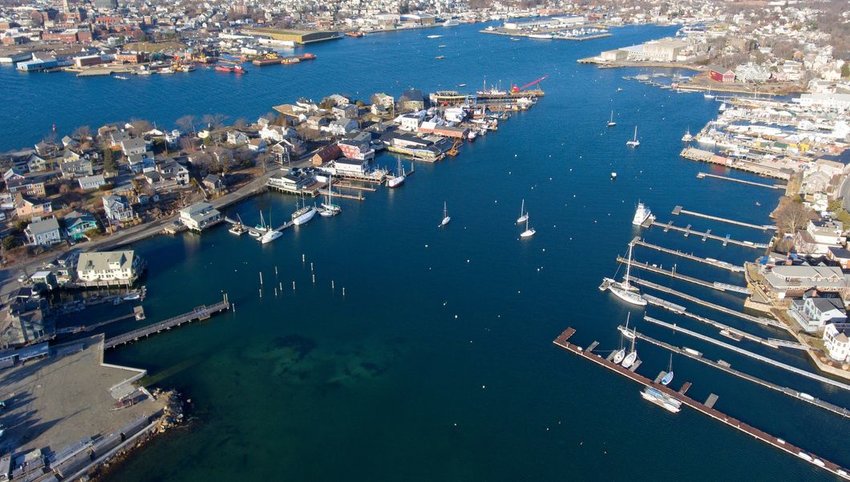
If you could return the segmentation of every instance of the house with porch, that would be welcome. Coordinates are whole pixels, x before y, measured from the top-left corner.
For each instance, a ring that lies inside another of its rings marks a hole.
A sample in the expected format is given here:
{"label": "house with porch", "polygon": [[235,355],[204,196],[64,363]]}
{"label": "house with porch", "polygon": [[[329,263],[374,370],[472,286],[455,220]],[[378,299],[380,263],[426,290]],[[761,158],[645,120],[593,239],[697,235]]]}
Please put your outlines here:
{"label": "house with porch", "polygon": [[803,330],[809,333],[814,333],[818,332],[826,325],[832,323],[845,323],[847,318],[843,303],[840,298],[812,296],[804,298],[800,300],[792,300],[791,306],[788,312],[789,316],[797,322]]}
{"label": "house with porch", "polygon": [[93,214],[76,211],[72,211],[63,218],[66,236],[71,240],[77,242],[87,240],[86,233],[90,231],[98,229],[98,224]]}

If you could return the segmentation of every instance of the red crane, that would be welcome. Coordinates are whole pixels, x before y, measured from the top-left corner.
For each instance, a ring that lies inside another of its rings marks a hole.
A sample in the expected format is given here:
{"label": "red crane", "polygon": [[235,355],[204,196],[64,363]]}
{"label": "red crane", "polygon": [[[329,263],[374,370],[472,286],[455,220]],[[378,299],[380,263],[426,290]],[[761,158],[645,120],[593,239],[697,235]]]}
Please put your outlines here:
{"label": "red crane", "polygon": [[516,86],[517,85],[512,86],[511,91],[516,93],[517,92],[523,91],[529,88],[538,84],[544,80],[548,79],[548,75],[544,75],[544,76],[524,85],[520,87]]}

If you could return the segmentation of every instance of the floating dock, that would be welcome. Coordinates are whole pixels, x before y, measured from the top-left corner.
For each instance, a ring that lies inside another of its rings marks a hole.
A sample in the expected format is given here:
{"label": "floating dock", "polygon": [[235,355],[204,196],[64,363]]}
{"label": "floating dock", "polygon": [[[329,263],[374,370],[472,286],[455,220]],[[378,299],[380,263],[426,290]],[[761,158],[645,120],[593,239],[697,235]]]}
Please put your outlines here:
{"label": "floating dock", "polygon": [[188,313],[182,314],[160,322],[104,340],[104,350],[135,341],[139,339],[195,321],[199,321],[208,319],[213,315],[226,310],[230,309],[230,304],[225,293],[223,300],[219,302],[209,306],[204,305],[197,307]]}
{"label": "floating dock", "polygon": [[723,245],[731,244],[739,246],[757,249],[764,249],[768,248],[768,245],[764,243],[757,243],[749,241],[741,241],[733,239],[728,235],[724,237],[712,234],[710,228],[707,232],[703,232],[692,229],[690,225],[684,228],[673,225],[673,222],[663,223],[653,221],[650,225],[662,228],[665,232],[672,230],[684,233],[685,237],[687,237],[692,234],[701,237],[703,240],[710,239],[722,242]]}
{"label": "floating dock", "polygon": [[792,398],[805,402],[834,413],[846,418],[850,418],[850,410],[816,398],[808,396],[804,393],[793,389],[775,384],[746,373],[733,369],[727,362],[711,360],[702,356],[691,353],[680,348],[650,337],[640,332],[633,331],[637,338],[643,340],[672,352],[692,359],[732,375],[782,393]]}
{"label": "floating dock", "polygon": [[668,254],[684,258],[693,261],[709,265],[715,267],[728,270],[735,273],[742,273],[745,271],[743,266],[737,266],[727,262],[708,258],[702,258],[692,254],[683,252],[678,250],[674,250],[646,242],[637,237],[632,242],[633,245],[645,247],[651,249]]}
{"label": "floating dock", "polygon": [[759,225],[735,220],[718,216],[710,215],[684,209],[681,205],[676,205],[672,212],[673,215],[688,215],[705,219],[722,222],[733,225],[766,231],[769,230],[775,230],[777,227],[770,225]]}
{"label": "floating dock", "polygon": [[795,367],[749,351],[740,348],[701,334],[678,326],[674,324],[667,323],[649,316],[644,315],[644,319],[649,322],[672,330],[675,332],[680,332],[709,343],[716,345],[776,367],[802,376],[826,384],[845,390],[850,391],[850,385]]}
{"label": "floating dock", "polygon": [[850,476],[847,471],[838,465],[809,453],[805,452],[800,448],[727,415],[713,408],[716,397],[708,396],[712,406],[700,403],[684,394],[690,386],[690,382],[686,382],[678,392],[673,390],[666,386],[654,383],[649,379],[613,363],[600,356],[572,344],[568,341],[575,333],[575,329],[568,328],[552,342],[557,346],[569,352],[599,365],[646,387],[652,387],[690,407],[698,412],[710,417],[765,443],[810,463],[846,480],[850,480]]}
{"label": "floating dock", "polygon": [[730,315],[765,326],[769,326],[787,331],[787,327],[780,322],[769,318],[758,317],[706,301],[688,294],[648,281],[641,279],[632,277],[631,282],[641,286],[669,294],[702,306]]}
{"label": "floating dock", "polygon": [[[640,269],[667,276],[676,279],[684,281],[704,287],[713,289],[725,292],[729,291],[749,295],[750,293],[749,289],[745,287],[724,283],[714,282],[710,282],[678,273],[674,271],[670,271],[638,261],[631,260],[631,266]],[[627,264],[629,260],[618,255],[617,261],[623,264]]]}
{"label": "floating dock", "polygon": [[697,179],[702,179],[707,177],[710,178],[725,180],[753,186],[762,187],[772,189],[784,190],[788,187],[783,184],[769,184],[745,180],[731,177],[725,176],[702,172],[697,174]]}

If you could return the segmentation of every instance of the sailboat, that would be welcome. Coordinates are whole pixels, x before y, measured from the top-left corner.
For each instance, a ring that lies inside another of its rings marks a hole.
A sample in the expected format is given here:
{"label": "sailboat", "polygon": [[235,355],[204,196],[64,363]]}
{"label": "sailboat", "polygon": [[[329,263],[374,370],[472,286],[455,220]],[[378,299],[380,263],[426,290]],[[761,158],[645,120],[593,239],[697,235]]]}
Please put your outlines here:
{"label": "sailboat", "polygon": [[525,212],[524,205],[524,198],[522,201],[521,207],[521,211],[520,215],[517,219],[516,222],[517,224],[521,224],[527,221],[528,219],[528,214],[529,213]]}
{"label": "sailboat", "polygon": [[637,126],[635,126],[634,134],[633,139],[626,142],[627,147],[631,147],[634,148],[639,147],[640,143],[640,142],[637,138]]}
{"label": "sailboat", "polygon": [[521,238],[527,238],[533,236],[536,232],[533,228],[529,228],[529,217],[527,213],[526,213],[525,217],[526,229],[520,234]]}
{"label": "sailboat", "polygon": [[292,221],[294,225],[299,226],[307,223],[313,218],[317,211],[316,206],[307,206],[305,201],[302,207],[293,212],[291,216]]}
{"label": "sailboat", "polygon": [[625,368],[629,368],[634,364],[637,359],[637,353],[635,347],[635,341],[636,337],[633,336],[631,340],[631,347],[629,353],[625,357],[621,364]]}
{"label": "sailboat", "polygon": [[613,109],[611,112],[611,115],[608,122],[607,123],[607,127],[612,127],[616,126],[616,122],[614,121],[613,120]]}
{"label": "sailboat", "polygon": [[332,203],[332,176],[329,176],[328,191],[326,201],[320,205],[319,214],[324,217],[329,217],[337,215],[341,213],[341,208],[339,205]]}
{"label": "sailboat", "polygon": [[668,370],[664,377],[661,380],[661,384],[665,386],[669,385],[669,383],[673,380],[674,376],[674,373],[672,369],[672,354],[671,352],[668,368]]}
{"label": "sailboat", "polygon": [[618,364],[622,362],[624,358],[626,353],[624,348],[623,345],[622,337],[620,337],[620,345],[619,350],[615,352],[613,357],[612,358],[613,363]]}
{"label": "sailboat", "polygon": [[439,226],[437,227],[443,227],[447,225],[450,222],[451,218],[448,214],[447,209],[447,204],[448,203],[444,202],[444,215]]}
{"label": "sailboat", "polygon": [[610,278],[604,278],[600,290],[608,289],[613,294],[625,302],[639,306],[646,306],[647,302],[640,294],[637,288],[630,284],[630,270],[633,246],[630,242],[626,268],[626,272],[623,281],[619,282]]}
{"label": "sailboat", "polygon": [[255,225],[254,229],[249,231],[249,235],[253,237],[258,238],[262,237],[268,229],[266,225],[264,220],[262,211],[260,211],[260,220],[259,224]]}
{"label": "sailboat", "polygon": [[682,138],[682,142],[691,142],[694,138],[692,134],[690,133],[689,128],[686,131],[686,132]]}
{"label": "sailboat", "polygon": [[387,186],[391,188],[397,187],[401,185],[405,182],[406,178],[403,166],[399,157],[398,162],[396,175],[392,177],[387,180]]}
{"label": "sailboat", "polygon": [[267,230],[260,239],[261,244],[266,244],[273,241],[282,236],[282,232],[278,230],[272,229],[271,218],[271,211],[270,214],[269,224]]}

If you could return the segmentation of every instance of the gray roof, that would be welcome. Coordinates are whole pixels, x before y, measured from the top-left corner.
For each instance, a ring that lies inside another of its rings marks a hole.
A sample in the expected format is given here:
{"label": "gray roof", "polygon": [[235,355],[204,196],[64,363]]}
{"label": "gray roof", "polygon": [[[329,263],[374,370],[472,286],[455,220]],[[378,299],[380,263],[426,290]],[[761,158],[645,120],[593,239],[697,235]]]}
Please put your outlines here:
{"label": "gray roof", "polygon": [[58,222],[55,217],[48,218],[34,221],[27,227],[28,232],[33,236],[47,233],[55,230],[59,230],[59,226]]}

